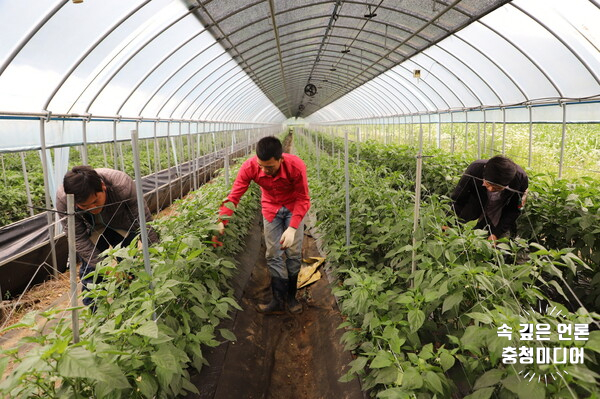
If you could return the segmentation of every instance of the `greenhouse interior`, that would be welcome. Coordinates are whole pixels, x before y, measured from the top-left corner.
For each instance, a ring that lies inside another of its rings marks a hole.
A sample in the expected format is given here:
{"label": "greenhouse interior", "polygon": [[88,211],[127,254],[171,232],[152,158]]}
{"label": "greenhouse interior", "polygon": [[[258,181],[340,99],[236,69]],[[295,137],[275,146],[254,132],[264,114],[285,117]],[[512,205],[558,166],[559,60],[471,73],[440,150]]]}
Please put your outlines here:
{"label": "greenhouse interior", "polygon": [[600,398],[600,137],[600,4],[599,0],[141,0],[0,0],[0,207],[0,398],[125,398],[416,399],[453,398],[484,399]]}

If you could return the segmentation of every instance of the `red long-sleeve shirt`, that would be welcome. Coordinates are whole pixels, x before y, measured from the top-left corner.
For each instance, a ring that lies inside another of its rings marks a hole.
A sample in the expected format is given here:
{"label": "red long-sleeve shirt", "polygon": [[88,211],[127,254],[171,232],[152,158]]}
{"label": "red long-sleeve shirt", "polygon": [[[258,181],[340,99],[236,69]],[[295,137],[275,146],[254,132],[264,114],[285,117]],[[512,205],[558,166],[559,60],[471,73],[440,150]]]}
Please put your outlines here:
{"label": "red long-sleeve shirt", "polygon": [[[290,223],[290,227],[297,228],[310,207],[310,199],[308,189],[306,167],[303,161],[295,155],[284,153],[282,157],[283,161],[278,172],[275,176],[269,176],[260,169],[256,155],[242,164],[227,200],[231,202],[237,206],[241,198],[248,188],[251,181],[255,181],[261,188],[262,196],[261,202],[263,216],[271,223],[280,208],[284,206],[293,213]],[[231,216],[234,212],[223,204],[220,209],[220,214]]]}

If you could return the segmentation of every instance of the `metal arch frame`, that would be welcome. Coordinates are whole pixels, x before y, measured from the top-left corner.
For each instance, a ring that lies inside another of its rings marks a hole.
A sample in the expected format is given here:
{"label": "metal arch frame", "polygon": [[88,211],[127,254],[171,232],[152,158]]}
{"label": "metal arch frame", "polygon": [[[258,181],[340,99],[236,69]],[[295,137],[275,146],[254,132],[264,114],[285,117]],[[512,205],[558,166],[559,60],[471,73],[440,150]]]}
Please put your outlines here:
{"label": "metal arch frame", "polygon": [[86,113],[89,113],[89,110],[95,101],[114,78],[123,68],[145,48],[157,38],[172,27],[182,20],[190,15],[193,15],[193,11],[197,8],[195,6],[194,8],[187,10],[184,14],[179,17],[177,17],[171,22],[166,24],[163,28],[140,44],[136,50],[131,53],[127,59],[119,64],[119,65],[111,75],[106,81],[100,88],[88,104],[85,110]]}
{"label": "metal arch frame", "polygon": [[[429,93],[427,93],[422,89],[418,88],[416,84],[401,74],[395,69],[400,68],[405,70],[410,73],[407,67],[400,65],[390,70],[389,78],[401,85],[409,92],[411,92],[414,96],[418,98],[418,96],[414,93],[417,92],[421,95],[429,100],[434,107],[438,107],[437,101],[444,103],[449,109],[449,105],[443,97],[427,82],[423,81],[423,84],[428,87],[431,92],[437,96],[439,100],[435,101],[430,97]],[[397,78],[391,75],[393,74],[397,75]]]}
{"label": "metal arch frame", "polygon": [[[435,18],[431,20],[427,20],[428,22],[425,27],[421,28],[415,31],[412,31],[411,37],[409,39],[413,37],[418,36],[418,32],[422,31],[427,26],[433,26],[438,29],[444,32],[451,32],[440,25],[435,24]],[[311,6],[301,6],[303,7],[291,8],[283,11],[276,15],[280,15],[286,12],[289,12],[298,9],[305,9]],[[223,21],[231,16],[240,13],[237,11],[224,16],[218,21]],[[402,13],[408,15],[413,18],[419,18],[419,16],[414,14],[404,12]],[[251,24],[257,23],[261,23],[265,19],[257,19]],[[438,18],[446,12],[452,8],[449,8],[439,13]],[[454,10],[460,12],[464,14],[466,13],[458,8]],[[206,13],[210,16],[213,21],[212,16],[206,12],[206,8],[203,7]],[[469,17],[466,19],[473,19],[473,15],[472,17],[469,13]],[[425,40],[430,44],[434,42],[430,40]],[[404,44],[408,44],[408,40],[404,40]],[[229,35],[223,35],[226,37],[229,39]],[[229,34],[231,34],[238,31],[234,31]],[[236,50],[239,54],[239,52],[236,46]],[[476,98],[477,98],[477,95],[473,93]],[[393,11],[398,12],[397,9]],[[385,24],[389,26],[391,24]],[[356,4],[361,4],[360,2]],[[314,5],[319,5],[318,3]],[[357,78],[355,76],[354,80]]]}
{"label": "metal arch frame", "polygon": [[[398,95],[403,95],[413,106],[418,112],[419,108],[415,103],[416,102],[411,101],[408,95],[403,94],[403,93],[398,87],[404,88],[410,95],[414,100],[420,104],[423,109],[430,109],[412,90],[408,89],[401,83],[393,79],[388,73],[384,73],[378,77],[383,82],[386,84],[386,87],[391,86],[400,94]],[[429,100],[433,107],[435,103]],[[423,94],[423,97],[427,98],[427,96]]]}
{"label": "metal arch frame", "polygon": [[[350,100],[348,99],[343,100],[346,102],[346,107],[352,110],[356,115],[360,115],[364,118],[366,114],[362,108],[358,107],[354,99]],[[342,118],[346,115],[339,114],[339,112],[335,109],[333,109],[329,107],[326,107],[319,110],[320,113],[323,113],[336,114],[338,118]]]}
{"label": "metal arch frame", "polygon": [[[218,110],[219,114],[217,118],[237,120],[239,115],[250,113],[247,108],[245,108],[247,104],[251,103],[252,101],[259,94],[245,88],[244,86],[244,91],[234,100],[229,104],[232,105],[232,109],[227,110],[223,108]],[[254,83],[252,79],[248,78],[243,84],[245,86],[249,84],[250,82]],[[232,112],[234,102],[236,104],[240,104],[236,111],[233,111]],[[232,116],[224,116],[228,114],[233,114],[235,112],[236,116],[230,115]],[[273,108],[279,110],[278,108],[273,105]],[[260,90],[255,86],[256,89]]]}
{"label": "metal arch frame", "polygon": [[[274,81],[274,83],[272,78],[267,84],[267,87],[269,87],[268,85],[273,84],[279,83],[276,81]],[[306,65],[304,66],[299,67],[301,68],[307,68],[310,66]],[[338,86],[343,86],[343,84],[341,83],[339,83]]]}
{"label": "metal arch frame", "polygon": [[[356,114],[361,115],[365,115],[366,118],[369,114],[364,112],[364,107],[355,107],[354,104],[360,103],[352,97],[355,96],[354,91],[347,94],[353,96],[347,99],[345,95],[335,101],[343,101],[347,103],[347,107],[351,108]],[[319,110],[314,112],[319,112],[328,108],[332,108],[329,112],[334,112],[339,115],[341,115],[334,109],[335,107],[331,105],[333,104],[329,104],[324,107],[320,108]],[[367,103],[367,108],[372,108],[372,103]],[[308,114],[311,115],[313,114]]]}
{"label": "metal arch frame", "polygon": [[[399,101],[401,106],[398,106],[398,104],[393,103],[394,105],[392,115],[397,114],[400,112],[404,112],[404,109],[409,112],[411,107],[406,104],[402,99],[403,97],[415,110],[419,110],[418,109],[409,98],[405,96],[397,89],[398,95],[395,95],[388,87],[390,86],[385,84],[387,82],[379,82],[374,79],[367,82],[355,90],[364,90],[366,91],[372,89],[367,85],[377,85],[377,88],[373,87],[373,91],[379,88],[386,91],[393,97],[390,98],[395,98]],[[386,95],[385,98],[389,98]]]}
{"label": "metal arch frame", "polygon": [[[367,44],[366,48],[376,46],[386,50],[388,47],[382,45],[377,42],[373,42],[363,39],[356,39],[356,41]],[[322,26],[320,26],[302,30],[294,31],[281,36],[281,37],[288,36],[297,35],[297,34],[314,30],[322,30]],[[375,31],[362,31],[372,35],[396,42],[400,42],[400,40],[384,36]],[[317,38],[321,37],[321,34],[309,37],[304,37],[301,39],[287,41],[282,45],[288,45],[296,42],[303,41],[306,39]],[[253,51],[254,50],[261,46],[262,46],[271,42],[266,40],[252,46]],[[345,36],[335,35],[331,35],[328,37],[333,37],[339,39],[349,39]],[[358,31],[358,29],[354,27],[343,27],[343,29],[354,31]],[[420,51],[410,44],[406,44],[406,46],[411,48],[416,51]],[[342,44],[334,43],[328,43],[328,45],[342,46]],[[255,37],[244,40],[242,43],[254,39]],[[256,57],[253,54],[251,58]],[[380,55],[378,52],[374,54]],[[268,48],[272,50],[272,47]],[[365,48],[361,49],[365,51]],[[358,49],[362,48],[356,47]]]}
{"label": "metal arch frame", "polygon": [[[221,118],[221,114],[225,113],[232,110],[235,115],[236,116],[232,115],[231,118],[236,119],[242,114],[242,110],[246,110],[246,105],[254,99],[253,95],[253,91],[246,90],[234,100],[229,103],[229,110],[222,109],[219,115],[216,115],[216,117]],[[250,83],[254,84],[254,88],[260,92],[256,95],[262,94],[266,99],[266,96],[259,87],[255,84],[253,80],[246,75],[247,78],[243,85],[251,84]],[[281,113],[281,111],[272,103],[266,104]],[[229,92],[233,95],[233,90]]]}
{"label": "metal arch frame", "polygon": [[[246,105],[254,99],[254,93],[246,90],[238,99],[234,100],[231,104],[240,104],[240,107],[232,107],[226,111],[222,110],[221,112],[225,112],[230,114],[229,118],[235,120],[245,113],[243,110],[247,111]],[[276,107],[272,103],[267,105],[264,109],[270,108],[273,110],[268,112],[277,112],[285,119],[285,115]],[[254,87],[259,91],[256,95],[263,94],[260,88],[255,85]],[[248,79],[248,82],[254,83],[252,79]],[[256,114],[254,118],[258,117]]]}
{"label": "metal arch frame", "polygon": [[[224,67],[229,63],[233,63],[233,66],[220,76],[224,76],[237,66],[236,60],[231,59],[227,53],[221,53],[199,68],[197,69],[174,90],[172,92],[170,96],[168,96],[157,111],[157,115],[160,114],[171,100],[180,90],[185,91],[184,88],[193,78],[197,77],[199,73],[209,66],[215,66],[214,62],[219,58],[226,56],[222,63],[216,66],[216,68],[204,77],[190,90],[184,95],[171,111],[169,118],[173,118],[173,115],[180,106],[183,101],[189,94],[195,90],[205,82],[205,80],[212,76],[217,71]],[[182,112],[183,115],[186,112]]]}
{"label": "metal arch frame", "polygon": [[[456,73],[451,69],[444,64],[438,61],[438,59],[427,53],[422,53],[423,56],[430,59],[434,61],[434,63],[440,65],[440,67],[449,73],[453,77],[465,88],[467,92],[471,93],[475,99],[479,102],[479,106],[483,106],[483,101],[479,97],[477,93],[468,85],[464,82],[460,75]],[[456,90],[450,89],[450,85],[444,85],[449,88],[456,97],[460,99],[461,104],[466,107],[465,103],[456,92]],[[438,78],[439,81],[443,80]]]}
{"label": "metal arch frame", "polygon": [[[244,88],[244,96],[246,93],[254,95],[255,88],[259,90],[257,94],[261,92],[255,84],[247,88],[246,86],[251,82],[254,83],[253,80],[246,76],[249,79],[238,79],[232,82],[226,87],[222,86],[228,81],[223,82],[219,87],[221,90],[206,106],[204,110],[202,110],[198,116],[198,118],[203,118],[210,119],[213,112],[218,113],[214,115],[214,119],[220,119],[220,114],[219,116],[221,108],[219,108],[220,104],[232,95],[236,94],[236,85],[239,85]],[[210,98],[215,93],[214,89],[213,92],[206,97],[206,99]],[[230,77],[233,78],[237,73]],[[211,111],[206,112],[209,108]],[[247,113],[251,113],[249,109]],[[207,115],[204,115],[205,111]]]}
{"label": "metal arch frame", "polygon": [[0,75],[2,75],[7,68],[29,42],[50,19],[60,11],[60,9],[70,1],[68,0],[62,0],[53,8],[40,20],[36,23],[34,25],[25,36],[15,47],[11,52],[7,58],[0,67]]}
{"label": "metal arch frame", "polygon": [[[244,91],[235,99],[229,103],[231,105],[230,109],[219,109],[219,114],[215,115],[218,118],[222,118],[224,119],[229,118],[235,120],[239,118],[243,114],[253,114],[246,108],[247,104],[251,103],[262,91],[255,85],[253,80],[249,78],[243,82]],[[253,89],[246,90],[246,86],[251,83],[254,83],[254,88],[260,92],[256,93]],[[271,103],[272,108],[281,112],[278,108]],[[231,114],[226,117],[227,113]]]}
{"label": "metal arch frame", "polygon": [[[136,7],[104,33],[101,37],[86,50],[63,76],[62,79],[49,96],[44,104],[43,109],[47,110],[51,102],[72,74],[91,53],[111,34],[126,21],[149,3],[151,0],[145,0]],[[83,93],[89,86],[89,83],[84,90],[82,90],[76,100],[69,108],[71,110]]]}
{"label": "metal arch frame", "polygon": [[368,95],[370,98],[374,108],[380,107],[383,109],[382,105],[386,106],[388,113],[394,114],[396,110],[395,103],[393,107],[385,98],[385,96],[378,96],[374,93],[373,93],[365,86],[368,82],[363,85],[355,90],[363,89],[363,93],[356,92],[356,94]]}
{"label": "metal arch frame", "polygon": [[[386,58],[391,54],[401,47],[404,43],[408,43],[412,38],[422,31],[428,26],[433,23],[434,20],[438,19],[447,12],[449,12],[454,6],[458,4],[461,0],[454,0],[445,6],[447,7],[441,11],[437,14],[435,18],[433,18],[427,23],[417,30],[407,38],[398,45],[382,56],[381,59]],[[350,84],[362,74],[358,74],[352,79],[348,83]],[[367,67],[367,69],[371,68],[371,67],[379,62],[376,60],[374,63]],[[335,92],[331,97],[335,97]],[[426,48],[422,49],[425,50]],[[423,53],[423,51],[420,52]]]}
{"label": "metal arch frame", "polygon": [[[198,53],[193,55],[178,68],[169,75],[163,81],[154,91],[143,106],[139,111],[138,114],[141,114],[154,98],[163,87],[180,72],[180,71],[205,52],[218,43],[216,41],[209,46]],[[208,63],[204,64],[189,77],[184,83],[184,84],[199,72],[205,67],[209,65],[217,59],[228,53],[222,52],[217,56],[213,57]],[[184,85],[182,84],[174,91],[176,92]],[[163,104],[160,109],[165,106]],[[156,114],[158,115],[158,111]]]}
{"label": "metal arch frame", "polygon": [[[272,81],[273,81],[273,77],[265,77],[263,90],[264,88],[265,90]],[[309,68],[310,66],[306,64],[297,63],[297,66],[293,69],[295,70],[303,68]],[[342,81],[343,79],[341,76],[337,75],[333,76],[335,77],[331,77],[333,81],[334,80],[338,80]],[[324,76],[328,76],[328,80],[329,79],[329,75],[327,75],[327,71],[323,70],[324,71],[318,70],[320,74],[322,71]],[[350,65],[344,65],[349,68],[350,68]],[[292,68],[288,68],[288,72],[290,69]],[[355,68],[354,66],[351,67]],[[304,82],[304,80],[301,81]]]}
{"label": "metal arch frame", "polygon": [[509,4],[531,19],[547,31],[559,41],[587,70],[594,79],[599,86],[600,84],[600,79],[598,76],[588,64],[572,47],[555,32],[549,27],[538,19],[522,8],[512,3]]}
{"label": "metal arch frame", "polygon": [[[180,102],[181,103],[192,94],[192,92],[214,73],[219,69],[217,69],[209,74],[205,77],[184,96],[182,98]],[[234,66],[220,76],[224,76],[236,67],[239,67],[239,71],[232,76],[234,76],[242,72],[246,73],[245,77],[246,76],[253,81],[247,74],[248,73],[237,64],[234,65]],[[197,101],[200,96],[199,94],[182,113],[182,115],[186,114],[191,106]],[[195,114],[198,110],[204,103],[208,97],[209,97],[213,94],[211,92],[200,104],[195,110],[190,113],[191,115]],[[177,109],[180,105],[179,103],[175,109]],[[212,84],[207,87],[211,88]],[[226,52],[222,54],[227,54]],[[234,61],[236,60],[230,59]]]}
{"label": "metal arch frame", "polygon": [[[419,88],[411,81],[396,70],[397,69],[402,69],[406,71],[410,74],[412,73],[403,63],[389,70],[391,73],[397,75],[399,79],[403,80],[409,85],[414,88],[414,91],[418,92],[430,100],[432,104],[436,104],[438,101],[433,101],[429,94],[426,94],[426,92]],[[431,85],[427,82],[423,80],[422,83],[429,88],[430,91],[437,96],[439,102],[443,102],[448,109],[450,107],[449,104],[443,96]],[[411,89],[407,88],[407,90],[412,91]],[[396,80],[393,76],[392,79]],[[408,87],[405,84],[404,87]],[[443,85],[443,82],[440,83]],[[411,62],[415,62],[411,60]]]}
{"label": "metal arch frame", "polygon": [[[355,62],[360,65],[364,65],[363,63],[355,60],[360,60],[365,59],[369,61],[370,60],[353,54],[351,59],[350,56],[344,57],[339,57],[339,61],[340,63],[342,58],[347,59],[348,62]],[[290,48],[283,50],[283,54],[284,53],[305,48],[310,48],[314,47],[314,43],[308,43],[300,46]],[[319,57],[321,61],[325,57],[337,58],[334,56],[339,52],[335,51],[329,51],[324,53]],[[377,57],[379,54],[371,51],[367,48],[356,48],[364,53],[371,54]],[[290,56],[294,56],[304,54],[309,54],[314,53],[314,50],[310,50],[308,51],[297,52]],[[305,42],[305,40],[310,38],[302,38],[289,43],[290,44],[298,42]],[[258,53],[250,57],[249,59],[256,58],[265,54]],[[265,66],[262,64],[257,64],[257,71]],[[330,43],[330,45],[335,46],[343,46],[340,44],[334,43]],[[390,68],[385,67],[384,72]],[[371,42],[363,42],[368,44]],[[269,57],[273,56],[270,53]],[[265,56],[264,60],[268,59]],[[375,46],[382,47],[377,45]],[[313,36],[316,38],[317,36]],[[392,64],[394,63],[390,61]]]}
{"label": "metal arch frame", "polygon": [[[495,34],[502,39],[511,46],[518,52],[526,58],[546,79],[552,86],[556,91],[559,97],[564,97],[563,93],[558,86],[554,81],[538,63],[532,58],[522,49],[514,43],[504,35],[486,23],[479,20],[477,22]],[[527,98],[529,100],[528,95]]]}
{"label": "metal arch frame", "polygon": [[[366,108],[371,110],[371,112],[358,112],[359,114],[363,114],[367,117],[372,116],[377,114],[377,109],[373,107],[373,102],[365,102],[354,98],[359,95],[354,90],[343,96],[344,100],[343,101],[346,101],[357,104],[354,110],[363,110]],[[332,104],[329,104],[328,107],[333,107]],[[363,107],[359,107],[358,104],[363,105]],[[338,100],[343,100],[340,97]],[[378,115],[379,117],[383,115]]]}
{"label": "metal arch frame", "polygon": [[[280,16],[290,12],[326,5],[330,5],[331,1],[323,1],[318,3],[289,8],[278,13],[274,16]],[[408,16],[424,22],[429,22],[430,20],[417,14],[408,12],[408,10],[400,10],[385,6],[380,6],[379,8]],[[220,23],[245,10],[263,2],[259,1],[230,14],[223,16],[217,21],[213,20],[213,25],[206,27],[216,26]],[[230,32],[229,35],[222,35],[228,39],[229,37],[251,26],[268,20],[268,17],[263,17],[255,20],[241,28]],[[392,26],[397,29],[408,33],[409,35],[415,32],[402,26],[392,25],[375,20],[368,21],[375,24]],[[286,27],[295,24],[314,19],[315,17],[303,19],[280,25],[280,27]],[[342,18],[355,20],[363,20],[359,18],[349,15],[339,15],[337,19]],[[445,28],[435,23],[432,25],[447,33],[450,32]],[[365,5],[364,3],[356,1],[343,1],[346,3],[360,5]],[[329,18],[329,14],[321,14],[315,18]],[[426,42],[431,43],[431,41],[419,35],[416,37],[421,37]],[[255,37],[270,31],[265,31],[253,36]],[[474,17],[461,11],[459,11],[470,18]],[[203,6],[210,4],[213,1],[205,2]],[[252,39],[247,39],[237,44],[241,44]],[[205,8],[204,9],[207,15],[210,15]]]}
{"label": "metal arch frame", "polygon": [[[223,82],[220,82],[220,87],[234,77],[240,73],[244,73],[245,80],[238,80],[231,83],[227,86],[226,90],[229,90],[232,85],[237,84],[242,81],[244,85],[252,83],[253,84],[252,88],[257,90],[264,95],[263,89],[257,86],[255,82],[246,74],[244,70],[240,68],[236,73]],[[190,115],[194,115],[211,96],[215,93],[216,89],[214,89],[211,93],[204,98],[200,104]],[[210,101],[207,107],[219,98],[224,91],[218,94],[215,98]],[[270,102],[270,106],[271,105],[279,109],[274,103]],[[198,117],[200,117],[205,111],[203,109]],[[211,87],[216,82],[215,80],[207,89]],[[267,98],[265,94],[265,99],[269,102],[268,96]],[[199,97],[199,96],[193,101],[195,102]]]}
{"label": "metal arch frame", "polygon": [[[344,77],[339,75],[341,74],[329,75],[327,73],[328,70],[324,69],[318,69],[317,71],[318,73],[328,77],[328,79],[334,79],[342,81]],[[288,70],[289,72],[305,69],[309,69],[310,65],[303,63],[295,63],[294,65],[289,67]],[[265,75],[264,81],[266,87],[274,78],[273,74],[268,74],[270,75]],[[346,64],[342,65],[348,69],[352,68],[353,69],[359,69],[353,65]]]}
{"label": "metal arch frame", "polygon": [[471,43],[471,42],[464,38],[458,35],[458,31],[454,36],[459,40],[463,42],[470,47],[484,58],[486,59],[503,73],[506,78],[509,79],[521,94],[526,101],[529,98],[521,87],[508,72],[490,57]]}
{"label": "metal arch frame", "polygon": [[[193,119],[193,116],[202,106],[215,92],[218,88],[222,88],[224,84],[233,78],[237,75],[241,73],[247,73],[236,64],[234,66],[220,76],[220,78],[209,84],[205,91],[208,91],[211,87],[211,86],[218,82],[220,85],[214,88],[211,92],[206,95],[202,101],[193,111],[189,113]],[[186,114],[188,111],[204,93],[202,93],[197,96],[194,99],[186,109],[182,113],[182,115]],[[187,97],[191,95],[194,90],[211,75],[208,75],[184,97],[182,98],[181,102],[183,102]],[[221,78],[225,77],[229,72],[233,71],[238,66],[238,71],[228,77],[225,81],[221,81]],[[196,117],[197,120],[201,118],[202,113]]]}
{"label": "metal arch frame", "polygon": [[[467,64],[454,55],[450,52],[444,48],[438,45],[433,46],[440,49],[444,52],[464,66],[470,71],[483,83],[485,87],[486,85],[489,89],[497,99],[499,103],[503,103],[503,101],[500,95],[488,84],[486,80],[481,77],[476,71]],[[479,99],[479,96],[476,97]],[[473,92],[475,92],[474,89]]]}
{"label": "metal arch frame", "polygon": [[[268,80],[275,74],[268,71],[274,68],[273,65],[265,64],[263,81]],[[293,69],[297,69],[298,67],[309,66],[309,64],[301,62],[295,62],[288,65],[287,69],[289,70]],[[356,70],[360,70],[359,65],[351,64],[344,63],[339,65],[346,68],[351,68]],[[331,69],[324,65],[314,70],[316,71],[327,73]],[[334,77],[332,76],[338,77],[340,80],[344,77],[340,74],[331,74],[330,72],[329,76]],[[322,56],[325,57],[330,57],[328,56]]]}
{"label": "metal arch frame", "polygon": [[[269,117],[274,118],[270,116],[274,109],[268,109],[270,110],[264,109],[268,112],[265,115],[265,117]],[[263,111],[262,111],[255,116],[258,117],[259,117],[261,113],[265,112]],[[282,124],[284,120],[285,122],[285,117],[280,121]]]}
{"label": "metal arch frame", "polygon": [[[173,55],[194,40],[199,37],[204,33],[208,33],[208,31],[204,28],[198,32],[187,39],[183,42],[176,48],[166,55],[149,70],[138,82],[134,87],[129,94],[121,104],[117,110],[117,114],[119,114],[121,110],[137,90],[149,77]],[[214,42],[205,49],[203,49],[200,53],[196,53],[195,57],[199,56],[199,55],[216,44],[216,42]],[[180,67],[177,71],[183,68],[186,64]],[[191,59],[187,61],[191,63]]]}
{"label": "metal arch frame", "polygon": [[275,9],[273,2],[275,0],[268,0],[270,16],[272,22],[276,45],[277,45],[277,52],[279,60],[280,71],[285,97],[285,103],[287,107],[289,113],[291,114],[291,109],[292,105],[289,98],[289,92],[287,88],[286,81],[283,59],[280,40],[277,23],[276,24]]}
{"label": "metal arch frame", "polygon": [[[211,25],[207,26],[207,29],[212,26],[222,34],[223,39],[228,41],[231,46],[224,51],[229,54],[229,50],[234,50],[239,58],[243,62],[236,61],[242,70],[243,69],[246,73],[246,74],[252,78],[252,74],[256,76],[252,68],[245,60],[242,54],[238,49],[231,41],[228,35],[224,34],[220,26],[214,19],[211,14],[207,12],[206,5],[211,3],[208,2],[204,3],[200,3],[200,6],[204,12],[207,17],[212,21]],[[262,3],[262,0],[257,1],[257,2],[247,6],[237,11],[231,15],[238,13],[243,10],[253,7],[258,4]],[[256,82],[257,78],[255,82],[260,88],[260,81]],[[235,57],[230,55],[231,59],[235,60]],[[246,67],[241,66],[246,63]],[[214,41],[218,41],[216,37]]]}
{"label": "metal arch frame", "polygon": [[[453,89],[452,89],[442,80],[436,75],[430,73],[429,75],[433,77],[438,83],[442,87],[446,88],[448,92],[452,94],[458,103],[460,103],[462,109],[466,106],[461,97],[457,96]],[[448,108],[450,108],[450,102],[436,90],[433,85],[428,86],[448,105]],[[422,70],[426,70],[422,64],[418,62],[412,58],[407,61],[417,66]],[[410,72],[410,71],[403,63],[400,67],[404,68]]]}
{"label": "metal arch frame", "polygon": [[[334,63],[338,64],[333,67],[335,67],[343,62],[339,57],[336,57],[337,52],[326,52],[319,57],[321,62],[325,58],[332,58]],[[357,56],[353,56],[351,57],[344,57],[345,61],[349,63],[354,63],[358,66],[362,66],[365,64],[360,62],[361,58]],[[270,56],[268,58],[264,58],[259,61],[261,63],[257,65],[257,70],[263,69],[271,64],[269,60]],[[314,52],[314,50],[308,50],[304,51],[296,52],[290,55],[290,57],[301,56],[299,55],[307,54],[312,55]],[[313,47],[313,44],[304,44],[304,45],[288,49],[285,51],[290,51],[299,50],[305,48],[309,48]],[[373,53],[367,50],[361,50],[364,52],[377,55],[376,53]],[[289,58],[285,66],[289,66],[291,61]],[[383,72],[390,68],[382,66],[383,68]],[[258,54],[252,57],[257,57],[262,54]],[[313,65],[310,66],[317,68]]]}

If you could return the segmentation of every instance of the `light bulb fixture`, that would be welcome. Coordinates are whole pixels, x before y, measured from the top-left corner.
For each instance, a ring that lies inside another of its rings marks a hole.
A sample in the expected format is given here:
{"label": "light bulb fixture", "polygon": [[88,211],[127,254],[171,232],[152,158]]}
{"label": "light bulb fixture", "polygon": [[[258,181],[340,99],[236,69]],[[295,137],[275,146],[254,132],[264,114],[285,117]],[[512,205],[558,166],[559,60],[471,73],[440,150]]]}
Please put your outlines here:
{"label": "light bulb fixture", "polygon": [[336,71],[336,69],[333,64],[332,67],[331,66],[330,71]]}
{"label": "light bulb fixture", "polygon": [[421,75],[421,73],[420,69],[415,69],[413,72],[413,77],[417,79],[420,79]]}
{"label": "light bulb fixture", "polygon": [[83,0],[73,0],[71,1],[75,4],[78,4],[83,3]]}
{"label": "light bulb fixture", "polygon": [[341,53],[346,54],[350,52],[350,49],[345,46],[344,45],[344,50],[341,51]]}

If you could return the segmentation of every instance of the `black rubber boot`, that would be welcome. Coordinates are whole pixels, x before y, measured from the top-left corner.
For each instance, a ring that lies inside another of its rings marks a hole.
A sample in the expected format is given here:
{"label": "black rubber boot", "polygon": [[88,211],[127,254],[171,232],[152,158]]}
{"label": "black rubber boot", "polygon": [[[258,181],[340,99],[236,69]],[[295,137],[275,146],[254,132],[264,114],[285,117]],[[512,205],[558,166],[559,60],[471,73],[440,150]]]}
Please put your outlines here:
{"label": "black rubber boot", "polygon": [[297,288],[298,274],[289,277],[289,282],[287,294],[287,306],[290,313],[295,314],[301,313],[303,309],[302,304],[298,302],[296,298]]}
{"label": "black rubber boot", "polygon": [[288,286],[288,280],[276,277],[272,277],[271,282],[272,294],[272,298],[271,302],[265,305],[259,304],[257,307],[258,312],[265,314],[282,314],[285,312],[284,301],[285,296],[287,292]]}

